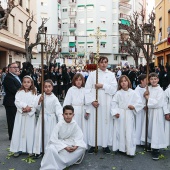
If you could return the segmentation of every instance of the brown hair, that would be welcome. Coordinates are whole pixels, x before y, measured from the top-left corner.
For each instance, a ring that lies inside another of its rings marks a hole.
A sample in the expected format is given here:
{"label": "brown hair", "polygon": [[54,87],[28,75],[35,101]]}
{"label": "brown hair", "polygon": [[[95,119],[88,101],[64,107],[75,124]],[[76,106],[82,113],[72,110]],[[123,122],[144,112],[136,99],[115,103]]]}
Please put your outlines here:
{"label": "brown hair", "polygon": [[[37,94],[37,90],[35,86],[34,87],[34,82],[32,78],[29,76],[24,76],[22,82],[23,82],[25,78],[27,78],[31,80],[31,85],[29,89],[31,92],[32,90],[32,94],[35,95]],[[24,87],[22,83],[20,90],[19,88],[19,91],[24,90],[26,89]]]}
{"label": "brown hair", "polygon": [[126,75],[122,75],[119,80],[118,83],[118,90],[121,90],[122,89],[121,84],[123,78],[125,78],[128,82],[128,88],[132,88],[132,87],[131,83],[129,79]]}
{"label": "brown hair", "polygon": [[46,82],[47,83],[48,83],[52,85],[53,88],[53,81],[50,79],[48,79],[44,81],[44,86]]}
{"label": "brown hair", "polygon": [[76,86],[76,83],[75,83],[78,78],[80,77],[82,81],[82,86],[80,87],[84,87],[85,83],[84,76],[83,78],[82,74],[78,73],[76,74],[75,74],[72,81],[72,85],[75,86]]}
{"label": "brown hair", "polygon": [[108,58],[103,56],[99,58],[98,63],[103,62],[103,60],[106,60],[108,63]]}
{"label": "brown hair", "polygon": [[149,80],[151,77],[155,77],[159,78],[158,74],[154,72],[153,72],[149,74]]}

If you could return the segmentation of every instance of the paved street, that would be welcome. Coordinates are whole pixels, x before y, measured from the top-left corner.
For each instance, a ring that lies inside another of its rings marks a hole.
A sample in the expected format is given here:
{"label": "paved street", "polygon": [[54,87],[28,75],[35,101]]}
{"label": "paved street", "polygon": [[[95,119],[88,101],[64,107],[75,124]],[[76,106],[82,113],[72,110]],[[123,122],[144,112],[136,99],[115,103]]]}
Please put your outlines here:
{"label": "paved street", "polygon": [[[170,168],[170,150],[165,151],[161,151],[165,158],[158,161],[153,161],[151,157],[150,153],[144,153],[142,148],[138,146],[137,151],[137,155],[133,158],[128,157],[125,155],[119,153],[115,154],[108,155],[104,155],[100,149],[99,153],[96,155],[88,155],[87,153],[81,165],[75,165],[67,169],[72,170],[114,170],[112,169],[119,170],[169,170]],[[0,102],[0,170],[38,170],[40,166],[40,163],[41,159],[38,160],[34,163],[29,164],[21,160],[22,159],[27,157],[27,155],[23,155],[17,158],[15,158],[11,157],[10,159],[6,159],[8,152],[6,149],[9,148],[10,142],[8,139],[7,130],[5,111],[4,107],[1,106],[2,102],[1,100]]]}

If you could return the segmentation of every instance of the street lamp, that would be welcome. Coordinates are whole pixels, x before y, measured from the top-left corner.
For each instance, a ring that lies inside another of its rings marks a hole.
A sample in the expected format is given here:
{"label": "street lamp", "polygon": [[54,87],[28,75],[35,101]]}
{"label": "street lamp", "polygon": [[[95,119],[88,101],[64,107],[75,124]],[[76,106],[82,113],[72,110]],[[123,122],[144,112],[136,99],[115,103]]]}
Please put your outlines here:
{"label": "street lamp", "polygon": [[[38,33],[39,35],[38,34],[39,38],[39,42],[41,45],[41,90],[43,96],[44,86],[44,59],[43,54],[44,52],[43,47],[46,43],[46,35],[47,27],[44,27],[44,29],[42,29],[43,31]],[[41,104],[42,108],[42,152],[44,155],[44,99]]]}
{"label": "street lamp", "polygon": [[[152,33],[152,25],[150,24],[145,24],[144,27],[144,43],[147,47],[146,53],[147,53],[146,59],[147,61],[147,72],[146,76],[147,84],[147,91],[148,89],[148,85],[149,69],[149,46],[153,44],[153,40],[154,36]],[[146,99],[146,109],[147,107],[146,112],[146,120],[145,135],[145,151],[147,151],[148,145],[147,145],[148,129],[148,110],[147,106],[148,102]]]}

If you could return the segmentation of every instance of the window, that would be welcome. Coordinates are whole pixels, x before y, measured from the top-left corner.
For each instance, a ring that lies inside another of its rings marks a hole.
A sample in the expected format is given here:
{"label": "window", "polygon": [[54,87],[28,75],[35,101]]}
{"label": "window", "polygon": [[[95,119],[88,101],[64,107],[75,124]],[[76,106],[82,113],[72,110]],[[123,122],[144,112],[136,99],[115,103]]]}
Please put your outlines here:
{"label": "window", "polygon": [[15,31],[15,17],[13,15],[9,15],[9,27],[8,25],[9,32],[13,33],[14,35]]}
{"label": "window", "polygon": [[78,35],[81,36],[85,35],[84,32],[85,31],[80,31],[79,30]]}
{"label": "window", "polygon": [[63,36],[67,36],[67,32],[63,32]]}
{"label": "window", "polygon": [[106,11],[106,7],[102,5],[100,7],[100,11]]}
{"label": "window", "polygon": [[19,20],[19,37],[23,37],[23,22]]}
{"label": "window", "polygon": [[159,28],[158,41],[159,43],[162,39],[162,18],[163,17],[159,18]]}
{"label": "window", "polygon": [[79,48],[85,48],[85,45],[83,44],[79,44]]}
{"label": "window", "polygon": [[68,20],[67,19],[63,19],[62,22],[62,24],[67,24],[68,22]]}
{"label": "window", "polygon": [[93,48],[93,43],[87,43],[87,48]]}
{"label": "window", "polygon": [[114,60],[117,60],[117,56],[115,54],[114,56]]}
{"label": "window", "polygon": [[93,23],[93,18],[87,18],[87,23]]}
{"label": "window", "polygon": [[67,8],[63,8],[62,10],[63,12],[67,12]]}
{"label": "window", "polygon": [[106,23],[106,19],[105,18],[101,18],[101,23],[105,24]]}
{"label": "window", "polygon": [[94,8],[94,6],[88,6],[86,7],[87,11],[92,11]]}
{"label": "window", "polygon": [[81,11],[79,12],[84,11],[85,7],[84,9],[84,6],[79,6],[81,7],[77,7],[78,11]]}
{"label": "window", "polygon": [[106,48],[106,42],[101,42],[100,45],[100,47],[105,48]]}
{"label": "window", "polygon": [[84,19],[80,19],[78,20],[79,24],[84,24]]}
{"label": "window", "polygon": [[62,48],[67,48],[68,47],[68,43],[62,43]]}

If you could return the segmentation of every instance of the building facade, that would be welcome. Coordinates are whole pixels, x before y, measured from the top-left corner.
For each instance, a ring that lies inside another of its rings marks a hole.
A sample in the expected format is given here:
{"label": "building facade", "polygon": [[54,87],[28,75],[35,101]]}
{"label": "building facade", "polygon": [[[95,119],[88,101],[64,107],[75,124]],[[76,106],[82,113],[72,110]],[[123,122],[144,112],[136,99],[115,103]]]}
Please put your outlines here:
{"label": "building facade", "polygon": [[[20,67],[22,67],[22,62],[26,61],[25,56],[25,41],[24,36],[26,29],[26,21],[29,17],[30,13],[33,12],[33,14],[36,14],[36,6],[35,1],[27,0],[20,0],[18,6],[14,8],[8,18],[6,26],[6,29],[1,29],[0,32],[0,68],[2,68],[13,62],[17,62]],[[36,19],[36,15],[32,23],[32,29],[30,33],[30,42],[34,43],[35,42],[36,28],[37,23]],[[2,1],[0,9],[0,14],[1,12],[3,16],[3,9],[1,8],[6,8],[6,1]],[[33,53],[37,52],[36,48],[33,48]]]}
{"label": "building facade", "polygon": [[[131,14],[135,11],[141,11],[141,7],[144,6],[145,10],[146,0],[127,0],[126,2],[123,0],[107,0],[107,4],[102,0],[62,0],[61,5],[61,19],[62,23],[61,30],[61,34],[63,38],[61,46],[62,47],[61,56],[65,59],[65,63],[69,65],[85,65],[87,60],[89,63],[91,59],[96,53],[97,49],[96,39],[92,36],[89,36],[95,34],[99,26],[101,34],[105,34],[108,36],[100,38],[100,56],[107,56],[109,60],[109,64],[112,66],[121,65],[121,61],[128,61],[130,65],[134,65],[134,61],[132,57],[128,54],[125,47],[121,44],[121,34],[128,36],[125,30],[120,29],[120,24],[130,24],[128,19]],[[145,62],[142,55],[140,62],[141,63]]]}
{"label": "building facade", "polygon": [[[61,32],[60,33],[61,27],[61,9],[60,11],[61,5],[61,0],[37,0],[37,31],[42,22],[42,18],[47,19],[47,22],[45,23],[45,27],[47,27],[46,38],[47,36],[47,41],[48,45],[50,43],[52,38],[57,41],[56,54],[56,58],[60,56],[57,55],[57,53],[59,49],[61,38],[60,36]],[[32,63],[34,66],[35,67],[39,67],[41,64],[41,46],[39,45],[37,46],[38,52],[38,53],[34,59],[32,59]],[[44,63],[47,64],[46,54],[47,55],[46,51],[45,50],[44,53]]]}
{"label": "building facade", "polygon": [[166,63],[170,64],[170,1],[164,0],[155,0],[155,5],[156,21],[155,23],[156,27],[155,44],[155,49],[154,53],[155,57],[155,65],[158,66],[158,64],[164,65],[165,67]]}

